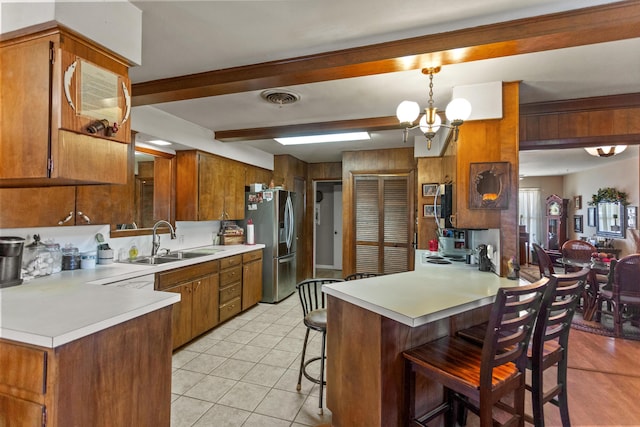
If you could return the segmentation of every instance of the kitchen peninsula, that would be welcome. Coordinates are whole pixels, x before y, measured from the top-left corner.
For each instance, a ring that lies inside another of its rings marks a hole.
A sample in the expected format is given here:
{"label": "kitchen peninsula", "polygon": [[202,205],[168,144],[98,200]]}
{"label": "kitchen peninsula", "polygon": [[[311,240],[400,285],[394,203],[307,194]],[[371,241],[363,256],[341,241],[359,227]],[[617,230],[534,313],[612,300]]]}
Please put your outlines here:
{"label": "kitchen peninsula", "polygon": [[[489,313],[498,288],[517,286],[519,281],[509,280],[491,273],[478,271],[477,267],[463,264],[420,268],[410,272],[324,285],[323,290],[328,295],[327,308],[327,407],[332,411],[332,426],[403,426],[403,362],[402,351],[453,333],[458,330],[478,324],[488,319]],[[417,403],[417,411],[441,403],[441,385],[424,383],[421,395],[425,400]]]}
{"label": "kitchen peninsula", "polygon": [[186,266],[213,261],[254,251],[262,246],[235,245],[198,258],[190,258],[158,265],[119,263],[98,266],[94,269],[66,271],[0,290],[0,425],[14,425],[9,421],[20,420],[19,426],[67,427],[72,426],[169,426],[171,402],[172,306],[181,300],[180,294],[154,291],[153,280],[146,289],[129,288],[123,284]]}

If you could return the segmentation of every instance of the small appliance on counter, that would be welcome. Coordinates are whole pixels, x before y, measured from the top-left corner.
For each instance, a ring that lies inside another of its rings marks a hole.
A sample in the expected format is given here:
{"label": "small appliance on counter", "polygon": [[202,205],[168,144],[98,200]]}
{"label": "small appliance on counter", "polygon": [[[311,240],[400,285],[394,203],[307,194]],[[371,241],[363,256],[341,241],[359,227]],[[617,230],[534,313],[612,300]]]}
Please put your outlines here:
{"label": "small appliance on counter", "polygon": [[59,245],[44,244],[40,240],[40,235],[34,233],[33,238],[33,242],[25,247],[22,263],[22,279],[29,280],[38,277],[45,276],[61,271],[61,266],[55,264],[62,259]]}
{"label": "small appliance on counter", "polygon": [[23,255],[24,239],[20,237],[8,236],[4,237],[0,235],[0,288],[11,287],[22,283],[21,274],[22,259]]}
{"label": "small appliance on counter", "polygon": [[478,246],[478,260],[479,270],[485,272],[491,272],[491,262],[488,255],[488,250],[487,245],[482,244]]}

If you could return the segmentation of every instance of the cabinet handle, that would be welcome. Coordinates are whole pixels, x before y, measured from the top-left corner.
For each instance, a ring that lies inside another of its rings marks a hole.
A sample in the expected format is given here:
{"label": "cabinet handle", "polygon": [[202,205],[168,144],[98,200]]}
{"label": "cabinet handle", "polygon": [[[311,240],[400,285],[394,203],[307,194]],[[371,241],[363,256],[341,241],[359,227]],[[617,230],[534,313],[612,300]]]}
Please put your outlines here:
{"label": "cabinet handle", "polygon": [[91,224],[91,221],[89,217],[82,212],[81,211],[77,211],[77,215],[81,217],[84,221],[87,224]]}
{"label": "cabinet handle", "polygon": [[73,217],[73,212],[69,212],[69,215],[65,218],[59,221],[58,224],[58,225],[62,225],[70,221]]}
{"label": "cabinet handle", "polygon": [[197,281],[196,284],[196,285],[194,289],[194,291],[198,291],[197,290],[199,287],[201,283],[201,281]]}

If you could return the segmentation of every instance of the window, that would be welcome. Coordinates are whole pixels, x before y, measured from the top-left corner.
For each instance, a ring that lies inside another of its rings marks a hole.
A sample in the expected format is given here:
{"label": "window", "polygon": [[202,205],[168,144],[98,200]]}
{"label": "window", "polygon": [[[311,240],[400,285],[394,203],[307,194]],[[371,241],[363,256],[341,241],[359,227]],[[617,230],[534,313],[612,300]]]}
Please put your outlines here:
{"label": "window", "polygon": [[519,190],[519,225],[525,225],[526,229],[529,234],[530,243],[535,243],[542,244],[542,241],[540,232],[543,228],[542,223],[543,217],[541,207],[541,192],[539,188],[524,188]]}

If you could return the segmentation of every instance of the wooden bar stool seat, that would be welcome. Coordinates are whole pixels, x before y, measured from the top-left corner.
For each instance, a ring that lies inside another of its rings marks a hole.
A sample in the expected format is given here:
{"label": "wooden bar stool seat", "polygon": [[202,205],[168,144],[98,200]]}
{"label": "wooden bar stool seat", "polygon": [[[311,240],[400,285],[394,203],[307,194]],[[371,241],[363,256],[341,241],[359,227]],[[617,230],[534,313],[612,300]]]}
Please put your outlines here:
{"label": "wooden bar stool seat", "polygon": [[[479,416],[481,427],[494,426],[494,406],[505,396],[513,394],[512,405],[507,407],[500,402],[500,409],[506,409],[509,420],[499,425],[524,425],[524,401],[527,348],[543,299],[551,297],[546,288],[555,288],[556,279],[545,277],[530,285],[499,289],[490,316],[484,342],[482,348],[457,336],[447,336],[404,352],[405,364],[405,403],[406,425],[424,425],[438,416],[445,415],[445,425],[453,427],[455,407],[462,405]],[[416,374],[444,385],[445,398],[442,404],[422,415],[416,415]]]}
{"label": "wooden bar stool seat", "polygon": [[[552,276],[557,280],[554,294],[542,307],[533,334],[532,341],[528,348],[527,357],[527,369],[531,370],[531,384],[526,384],[526,389],[531,392],[532,400],[533,416],[525,414],[525,420],[539,427],[544,426],[544,405],[550,402],[559,408],[563,427],[570,427],[570,422],[568,404],[567,381],[567,355],[570,326],[580,298],[584,291],[588,279],[589,269],[585,268],[577,272],[565,274],[556,274]],[[487,329],[487,323],[458,331],[458,336],[478,346],[483,345]],[[553,366],[557,366],[556,375],[556,384],[547,390],[544,389],[543,372]]]}

